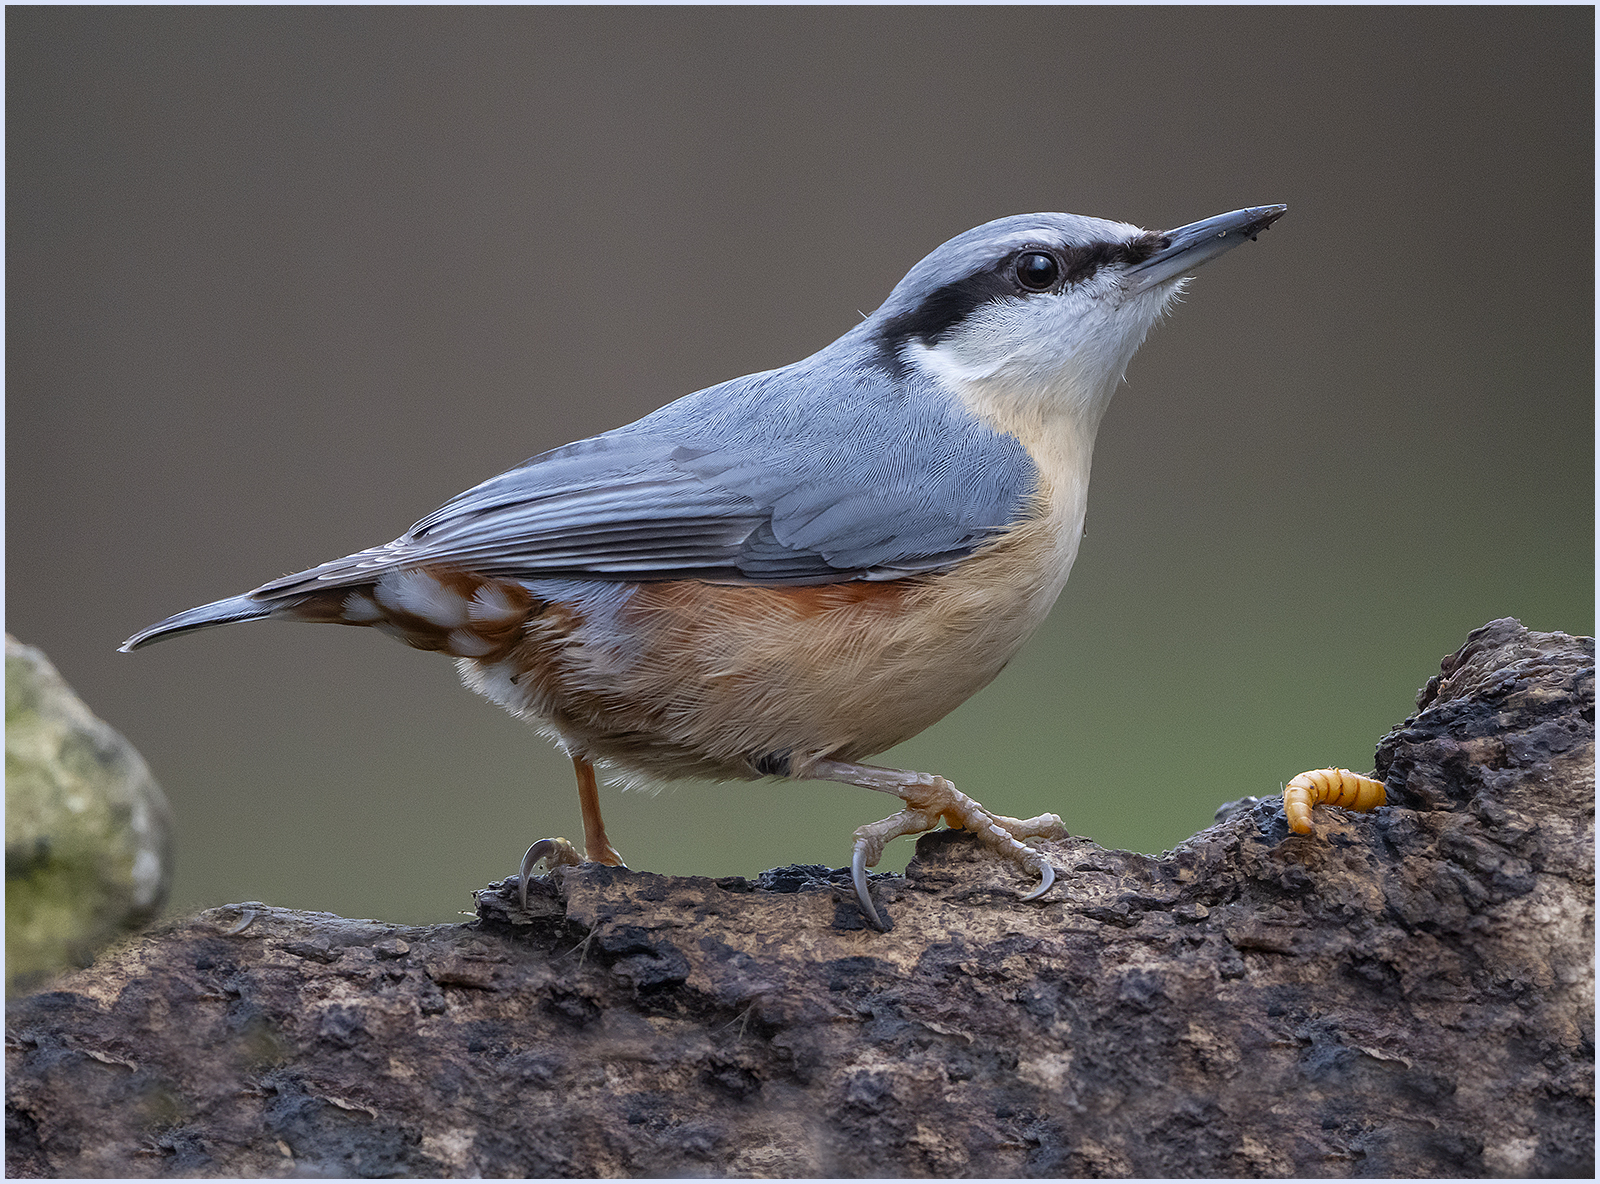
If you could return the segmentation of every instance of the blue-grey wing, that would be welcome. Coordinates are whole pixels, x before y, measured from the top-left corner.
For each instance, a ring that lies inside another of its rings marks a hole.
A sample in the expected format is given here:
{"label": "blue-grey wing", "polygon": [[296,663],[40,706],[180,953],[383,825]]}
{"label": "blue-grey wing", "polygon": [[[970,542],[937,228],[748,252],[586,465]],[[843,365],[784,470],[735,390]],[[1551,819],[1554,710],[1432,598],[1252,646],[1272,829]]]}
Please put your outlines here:
{"label": "blue-grey wing", "polygon": [[948,566],[1023,516],[1037,473],[1020,442],[985,426],[948,396],[872,367],[830,368],[826,353],[791,367],[741,378],[678,400],[634,424],[542,454],[453,498],[395,541],[265,585],[253,595],[276,598],[325,587],[365,582],[396,567],[443,565],[509,578],[589,577],[648,580],[690,577],[791,584],[886,578]]}

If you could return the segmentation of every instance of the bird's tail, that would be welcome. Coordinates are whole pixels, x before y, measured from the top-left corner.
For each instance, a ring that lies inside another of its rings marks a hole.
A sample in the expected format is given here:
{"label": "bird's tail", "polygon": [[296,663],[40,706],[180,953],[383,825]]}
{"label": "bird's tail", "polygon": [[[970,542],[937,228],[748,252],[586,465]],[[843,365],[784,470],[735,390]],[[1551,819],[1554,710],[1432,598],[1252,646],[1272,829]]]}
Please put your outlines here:
{"label": "bird's tail", "polygon": [[133,635],[118,648],[122,652],[128,652],[165,638],[199,629],[268,617],[277,609],[284,607],[282,602],[265,601],[242,595],[200,606],[172,616]]}

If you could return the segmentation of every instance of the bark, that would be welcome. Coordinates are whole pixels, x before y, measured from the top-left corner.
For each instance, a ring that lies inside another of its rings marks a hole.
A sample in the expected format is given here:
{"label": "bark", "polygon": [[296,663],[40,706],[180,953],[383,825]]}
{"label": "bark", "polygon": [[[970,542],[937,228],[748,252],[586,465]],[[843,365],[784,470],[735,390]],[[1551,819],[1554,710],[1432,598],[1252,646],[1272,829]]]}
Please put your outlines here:
{"label": "bark", "polygon": [[10,1175],[1045,1176],[1592,1176],[1594,641],[1527,631],[1508,619],[1478,629],[1419,695],[1418,711],[1378,744],[1391,805],[1368,815],[1319,808],[1315,836],[1289,835],[1279,800],[1250,801],[1163,857],[1106,850],[1079,838],[1051,845],[1066,875],[1044,903],[1018,903],[1016,875],[959,831],[924,836],[906,876],[875,881],[893,931],[868,929],[836,872],[792,867],[751,881],[675,878],[588,865],[536,883],[526,914],[508,883],[482,890],[474,922],[413,928],[242,904],[209,911],[134,940],[59,986],[13,1005],[8,1017],[7,1164]]}

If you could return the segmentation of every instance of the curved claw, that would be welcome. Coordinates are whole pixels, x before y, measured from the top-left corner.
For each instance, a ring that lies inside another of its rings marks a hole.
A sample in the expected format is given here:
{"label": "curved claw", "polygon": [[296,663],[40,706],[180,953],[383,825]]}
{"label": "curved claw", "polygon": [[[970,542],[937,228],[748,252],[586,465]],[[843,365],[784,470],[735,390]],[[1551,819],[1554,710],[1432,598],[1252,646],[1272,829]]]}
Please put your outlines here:
{"label": "curved claw", "polygon": [[534,866],[554,850],[551,839],[541,839],[529,847],[522,860],[518,877],[519,899],[520,907],[525,911],[527,907],[527,886]]}
{"label": "curved claw", "polygon": [[529,847],[522,860],[518,879],[520,907],[525,911],[527,907],[527,886],[534,867],[540,862],[561,850],[562,840],[546,838],[538,841]]}
{"label": "curved claw", "polygon": [[1055,880],[1055,873],[1053,867],[1048,861],[1043,861],[1040,866],[1041,882],[1038,887],[1020,898],[1023,902],[1037,899],[1044,895],[1052,887]]}
{"label": "curved claw", "polygon": [[885,931],[886,927],[876,909],[869,894],[866,866],[867,843],[863,840],[858,840],[854,846],[851,865],[852,880],[862,909],[871,924],[880,931]]}

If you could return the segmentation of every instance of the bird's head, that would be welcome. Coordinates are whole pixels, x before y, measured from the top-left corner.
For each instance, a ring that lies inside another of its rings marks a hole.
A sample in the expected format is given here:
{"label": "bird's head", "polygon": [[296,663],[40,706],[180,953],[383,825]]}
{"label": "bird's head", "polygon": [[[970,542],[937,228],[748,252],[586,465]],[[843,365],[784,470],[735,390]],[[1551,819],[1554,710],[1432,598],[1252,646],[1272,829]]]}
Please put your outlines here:
{"label": "bird's head", "polygon": [[1022,214],[993,221],[951,239],[915,265],[861,329],[897,374],[919,372],[974,406],[1009,418],[1050,419],[1065,413],[1092,433],[1135,351],[1195,268],[1259,233],[1285,212],[1285,205],[1242,209],[1164,232],[1146,231],[1129,224],[1063,213]]}

